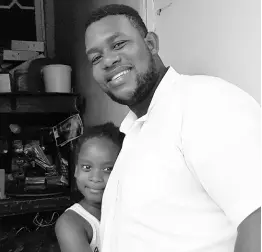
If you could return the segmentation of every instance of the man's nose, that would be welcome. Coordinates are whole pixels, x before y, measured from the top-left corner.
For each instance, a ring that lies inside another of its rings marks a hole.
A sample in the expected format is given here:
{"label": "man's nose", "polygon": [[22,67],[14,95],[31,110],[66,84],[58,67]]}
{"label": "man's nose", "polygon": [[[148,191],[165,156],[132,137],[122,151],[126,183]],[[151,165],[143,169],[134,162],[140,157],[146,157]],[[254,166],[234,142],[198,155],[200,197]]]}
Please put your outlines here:
{"label": "man's nose", "polygon": [[119,54],[118,54],[115,52],[108,52],[104,54],[104,68],[106,69],[111,67],[115,65],[115,64],[120,62],[120,58]]}

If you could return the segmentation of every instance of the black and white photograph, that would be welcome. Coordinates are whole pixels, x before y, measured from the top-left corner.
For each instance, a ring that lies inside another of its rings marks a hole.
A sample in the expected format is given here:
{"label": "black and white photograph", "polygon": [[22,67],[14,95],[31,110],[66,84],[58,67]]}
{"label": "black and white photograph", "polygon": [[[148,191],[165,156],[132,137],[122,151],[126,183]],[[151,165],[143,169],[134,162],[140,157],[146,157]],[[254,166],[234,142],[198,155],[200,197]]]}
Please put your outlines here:
{"label": "black and white photograph", "polygon": [[261,252],[261,39],[261,0],[17,0],[0,0],[0,239],[0,252]]}

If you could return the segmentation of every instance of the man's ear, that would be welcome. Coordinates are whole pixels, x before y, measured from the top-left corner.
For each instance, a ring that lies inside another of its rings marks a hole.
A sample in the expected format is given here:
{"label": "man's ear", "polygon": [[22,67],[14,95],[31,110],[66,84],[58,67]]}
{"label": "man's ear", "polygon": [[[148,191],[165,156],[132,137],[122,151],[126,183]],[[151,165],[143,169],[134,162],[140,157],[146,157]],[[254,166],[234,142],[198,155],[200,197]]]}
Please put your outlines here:
{"label": "man's ear", "polygon": [[145,42],[147,45],[149,49],[152,54],[153,55],[158,54],[159,50],[159,40],[157,34],[156,34],[153,32],[148,32],[145,38],[144,37]]}

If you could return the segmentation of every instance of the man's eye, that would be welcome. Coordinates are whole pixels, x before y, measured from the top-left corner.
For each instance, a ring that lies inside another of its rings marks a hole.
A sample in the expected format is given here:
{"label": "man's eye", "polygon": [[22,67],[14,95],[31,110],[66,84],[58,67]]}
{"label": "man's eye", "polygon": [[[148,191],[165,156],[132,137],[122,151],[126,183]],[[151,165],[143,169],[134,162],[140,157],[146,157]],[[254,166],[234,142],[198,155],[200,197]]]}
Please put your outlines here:
{"label": "man's eye", "polygon": [[121,41],[114,44],[114,49],[118,50],[125,46],[126,42],[127,41]]}
{"label": "man's eye", "polygon": [[105,167],[103,170],[107,172],[111,172],[113,169],[113,167]]}
{"label": "man's eye", "polygon": [[91,166],[87,165],[83,165],[81,166],[82,170],[86,171],[90,171],[91,170]]}
{"label": "man's eye", "polygon": [[93,65],[97,64],[101,58],[101,56],[97,56],[93,58],[92,59],[91,61]]}

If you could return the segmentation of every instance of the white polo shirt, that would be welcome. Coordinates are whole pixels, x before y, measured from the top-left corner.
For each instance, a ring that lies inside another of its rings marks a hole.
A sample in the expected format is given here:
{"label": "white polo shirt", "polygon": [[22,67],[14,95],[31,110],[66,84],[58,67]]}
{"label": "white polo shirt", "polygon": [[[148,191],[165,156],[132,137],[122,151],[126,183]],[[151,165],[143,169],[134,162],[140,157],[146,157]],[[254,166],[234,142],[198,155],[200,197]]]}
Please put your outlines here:
{"label": "white polo shirt", "polygon": [[238,225],[250,214],[260,206],[260,108],[253,98],[237,87],[218,78],[205,76],[188,76],[177,74],[171,66],[157,88],[146,115],[137,119],[134,113],[130,112],[121,125],[121,129],[126,135],[121,152],[109,179],[103,198],[101,228],[102,252],[233,252],[236,238]]}

